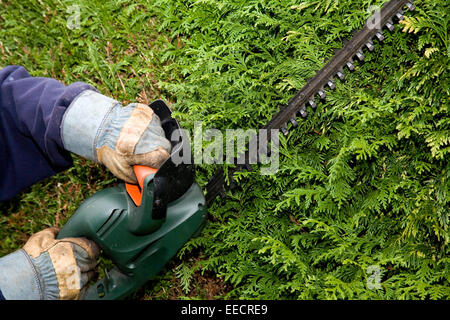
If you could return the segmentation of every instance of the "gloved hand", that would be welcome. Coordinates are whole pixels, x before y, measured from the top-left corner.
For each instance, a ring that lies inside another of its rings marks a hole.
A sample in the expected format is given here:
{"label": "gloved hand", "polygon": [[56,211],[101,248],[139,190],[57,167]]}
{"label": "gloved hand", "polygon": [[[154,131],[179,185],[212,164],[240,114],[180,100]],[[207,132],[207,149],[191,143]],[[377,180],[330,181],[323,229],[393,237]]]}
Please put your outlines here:
{"label": "gloved hand", "polygon": [[31,236],[23,248],[0,259],[0,289],[7,300],[71,300],[81,298],[85,291],[86,285],[93,274],[99,252],[98,246],[93,242],[84,238],[67,238],[59,240],[54,239],[60,231],[56,228],[48,228]]}
{"label": "gloved hand", "polygon": [[145,165],[158,169],[170,155],[171,147],[170,141],[166,139],[159,117],[146,105],[134,103],[124,107],[117,101],[91,90],[86,90],[76,98],[65,112],[61,126],[61,135],[65,149],[86,158],[103,164],[116,176],[129,183],[138,183],[133,170],[133,165]]}

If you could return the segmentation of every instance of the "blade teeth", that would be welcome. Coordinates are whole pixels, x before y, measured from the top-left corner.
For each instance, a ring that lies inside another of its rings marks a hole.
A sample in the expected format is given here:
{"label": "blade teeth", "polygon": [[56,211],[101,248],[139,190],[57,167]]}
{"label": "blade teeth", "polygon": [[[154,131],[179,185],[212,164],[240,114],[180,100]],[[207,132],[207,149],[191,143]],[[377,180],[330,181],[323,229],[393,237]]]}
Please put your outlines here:
{"label": "blade teeth", "polygon": [[[230,185],[230,189],[234,189],[236,186],[235,179],[233,174],[230,174],[229,177]],[[240,168],[241,170],[241,167]]]}
{"label": "blade teeth", "polygon": [[402,13],[400,12],[399,11],[396,15],[397,19],[401,21],[404,20],[404,17]]}
{"label": "blade teeth", "polygon": [[377,32],[376,35],[377,39],[381,42],[382,42],[386,39],[385,38],[382,32]]}
{"label": "blade teeth", "polygon": [[345,75],[343,71],[339,71],[337,74],[338,78],[342,81],[345,80]]}
{"label": "blade teeth", "polygon": [[219,196],[222,198],[220,199],[224,199],[226,197],[225,188],[223,184],[221,187],[221,190],[219,192]]}
{"label": "blade teeth", "polygon": [[361,61],[364,61],[365,58],[363,52],[359,51],[356,53],[357,58]]}
{"label": "blade teeth", "polygon": [[323,90],[319,90],[318,93],[319,96],[323,101],[326,97],[326,95],[324,91]]}
{"label": "blade teeth", "polygon": [[297,128],[298,124],[298,122],[297,122],[295,117],[292,117],[290,120],[291,123],[294,128]]}
{"label": "blade teeth", "polygon": [[329,80],[327,84],[330,88],[330,89],[335,90],[336,88],[336,86],[333,80]]}
{"label": "blade teeth", "polygon": [[348,63],[346,64],[348,68],[350,71],[354,71],[355,69],[355,67],[353,63],[349,61],[350,62],[346,62]]}
{"label": "blade teeth", "polygon": [[370,52],[374,51],[374,47],[373,43],[369,41],[369,42],[366,43],[366,47],[370,50],[368,51],[372,51]]}
{"label": "blade teeth", "polygon": [[[317,106],[315,102],[314,99],[310,99],[309,102],[310,105],[314,110]],[[303,109],[299,112],[304,111],[304,109]],[[305,112],[306,114],[306,111]]]}
{"label": "blade teeth", "polygon": [[307,116],[306,107],[304,104],[298,111],[297,114],[298,118],[299,117],[305,118]]}
{"label": "blade teeth", "polygon": [[407,8],[411,11],[414,11],[416,9],[415,5],[411,2],[407,2],[409,3],[406,3]]}
{"label": "blade teeth", "polygon": [[286,127],[287,125],[286,123],[282,128],[281,126],[281,130],[284,136],[286,136],[290,133],[289,132]]}
{"label": "blade teeth", "polygon": [[388,30],[392,32],[393,30],[394,32],[395,27],[392,21],[390,21],[386,23],[386,28],[387,26]]}
{"label": "blade teeth", "polygon": [[299,111],[300,116],[304,118],[306,118],[308,114],[307,113],[306,108],[307,107],[303,106],[302,107]]}

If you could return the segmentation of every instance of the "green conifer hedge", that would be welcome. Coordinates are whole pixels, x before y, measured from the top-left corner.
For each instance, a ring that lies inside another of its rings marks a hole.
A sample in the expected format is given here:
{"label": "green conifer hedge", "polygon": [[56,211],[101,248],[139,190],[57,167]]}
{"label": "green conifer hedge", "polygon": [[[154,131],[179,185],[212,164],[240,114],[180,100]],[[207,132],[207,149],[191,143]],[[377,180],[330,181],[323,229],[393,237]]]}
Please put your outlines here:
{"label": "green conifer hedge", "polygon": [[[449,275],[449,123],[449,84],[448,1],[415,1],[417,7],[393,33],[386,32],[385,45],[379,45],[344,83],[338,83],[336,92],[328,92],[328,99],[285,138],[281,138],[281,169],[275,176],[262,176],[259,171],[236,173],[239,189],[228,191],[225,200],[217,200],[210,210],[211,220],[201,237],[190,242],[181,255],[190,249],[201,248],[202,260],[194,266],[202,270],[211,270],[234,286],[228,297],[268,299],[444,299],[450,298]],[[276,113],[279,105],[287,102],[354,32],[362,27],[370,13],[370,6],[383,3],[378,1],[216,0],[186,1],[156,1],[160,32],[170,32],[172,43],[162,54],[166,72],[175,78],[159,83],[175,100],[176,116],[189,128],[197,120],[211,128],[260,128]],[[211,165],[200,168],[204,182],[213,172]]]}

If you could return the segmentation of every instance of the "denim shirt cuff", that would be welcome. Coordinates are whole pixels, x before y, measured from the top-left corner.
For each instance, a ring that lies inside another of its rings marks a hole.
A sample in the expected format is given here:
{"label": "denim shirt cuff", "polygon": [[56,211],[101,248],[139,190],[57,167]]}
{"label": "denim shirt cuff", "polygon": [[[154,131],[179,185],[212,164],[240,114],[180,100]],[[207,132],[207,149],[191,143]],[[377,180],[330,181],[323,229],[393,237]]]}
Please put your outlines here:
{"label": "denim shirt cuff", "polygon": [[61,124],[61,135],[63,144],[65,149],[78,155],[97,162],[97,154],[96,147],[98,143],[99,136],[102,132],[102,130],[111,120],[113,108],[122,105],[117,101],[92,90],[86,90],[76,97],[67,109],[63,117]]}
{"label": "denim shirt cuff", "polygon": [[39,280],[41,284],[43,299],[46,300],[59,300],[59,288],[56,273],[54,269],[53,264],[49,255],[48,252],[44,252],[39,256],[35,259],[31,258],[32,261],[39,273]]}
{"label": "denim shirt cuff", "polygon": [[22,248],[6,256],[0,258],[0,288],[5,299],[10,300],[31,300],[58,299],[59,295],[59,290],[56,275],[50,257],[44,254],[35,259],[31,258]]}

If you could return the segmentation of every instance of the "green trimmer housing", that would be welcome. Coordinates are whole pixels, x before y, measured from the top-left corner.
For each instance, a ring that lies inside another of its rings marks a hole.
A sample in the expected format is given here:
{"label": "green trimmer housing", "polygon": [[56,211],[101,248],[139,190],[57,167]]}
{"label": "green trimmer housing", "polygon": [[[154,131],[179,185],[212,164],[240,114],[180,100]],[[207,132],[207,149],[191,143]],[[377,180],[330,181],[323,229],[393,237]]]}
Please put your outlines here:
{"label": "green trimmer housing", "polygon": [[[83,299],[123,299],[155,276],[188,240],[200,232],[206,217],[205,199],[202,190],[194,181],[195,169],[192,164],[178,163],[174,158],[181,159],[183,151],[190,150],[189,140],[184,137],[177,121],[172,118],[170,109],[162,100],[158,100],[149,105],[159,117],[167,138],[172,142],[172,155],[158,170],[150,171],[138,178],[140,182],[139,192],[143,198],[137,200],[130,192],[130,185],[122,184],[98,192],[83,202],[58,234],[58,239],[69,237],[85,237],[94,241],[100,246],[104,255],[114,263],[115,267],[105,272],[105,276],[87,289]],[[175,142],[170,138],[176,137]]]}

